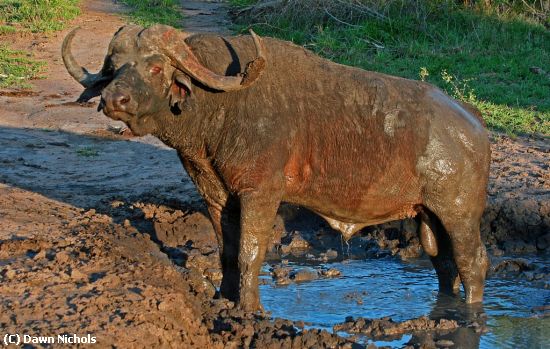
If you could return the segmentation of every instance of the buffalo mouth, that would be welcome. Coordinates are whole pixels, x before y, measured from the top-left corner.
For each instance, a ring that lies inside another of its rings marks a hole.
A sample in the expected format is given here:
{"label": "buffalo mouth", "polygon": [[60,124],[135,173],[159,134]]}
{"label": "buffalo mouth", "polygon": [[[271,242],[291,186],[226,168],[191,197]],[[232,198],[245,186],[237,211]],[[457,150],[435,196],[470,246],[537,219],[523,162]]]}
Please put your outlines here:
{"label": "buffalo mouth", "polygon": [[150,124],[151,120],[150,115],[145,114],[140,115],[126,111],[116,110],[115,109],[103,108],[102,110],[105,115],[111,119],[116,121],[120,121],[127,125],[135,137],[136,136],[143,136],[147,134],[151,134],[154,130]]}
{"label": "buffalo mouth", "polygon": [[131,120],[136,118],[136,114],[130,113],[126,111],[117,110],[103,109],[103,113],[108,117],[114,120],[121,121],[127,123]]}
{"label": "buffalo mouth", "polygon": [[97,108],[97,111],[100,112],[102,111],[106,116],[112,119],[121,121],[126,122],[136,117],[138,114],[131,112],[127,110],[122,110],[114,108],[107,103],[102,97]]}
{"label": "buffalo mouth", "polygon": [[104,114],[110,118],[114,120],[126,122],[128,122],[136,116],[134,115],[124,111],[105,111],[104,109]]}

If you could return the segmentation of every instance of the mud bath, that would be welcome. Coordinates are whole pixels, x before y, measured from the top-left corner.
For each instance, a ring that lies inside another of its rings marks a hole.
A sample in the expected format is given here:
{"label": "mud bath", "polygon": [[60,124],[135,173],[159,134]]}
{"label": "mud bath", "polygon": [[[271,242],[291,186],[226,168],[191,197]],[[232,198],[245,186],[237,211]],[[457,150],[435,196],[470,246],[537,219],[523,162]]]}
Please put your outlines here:
{"label": "mud bath", "polygon": [[[468,307],[456,298],[437,295],[437,279],[429,261],[422,259],[404,262],[392,257],[386,257],[380,259],[352,260],[341,263],[324,264],[324,268],[334,268],[342,272],[340,277],[293,283],[287,286],[280,286],[272,282],[269,277],[264,276],[265,284],[261,286],[261,297],[264,307],[272,312],[272,316],[304,321],[310,327],[332,330],[333,326],[343,322],[346,317],[379,319],[385,317],[400,322],[424,316],[454,320],[463,325],[458,333],[436,334],[434,340],[451,340],[457,348],[543,348],[550,340],[550,319],[547,308],[550,304],[550,290],[537,287],[525,280],[509,280],[495,276],[488,278],[483,311],[477,309],[468,314]],[[408,334],[392,336],[378,336],[375,340],[363,337],[360,341],[398,348],[403,347],[414,335]],[[478,316],[484,312],[487,317],[486,330],[481,328],[483,321],[476,322],[481,329],[477,332],[471,316]],[[549,258],[535,258],[532,262],[544,267],[550,267]],[[292,267],[311,267],[311,265],[294,265],[290,263]],[[266,264],[264,271],[269,270]]]}

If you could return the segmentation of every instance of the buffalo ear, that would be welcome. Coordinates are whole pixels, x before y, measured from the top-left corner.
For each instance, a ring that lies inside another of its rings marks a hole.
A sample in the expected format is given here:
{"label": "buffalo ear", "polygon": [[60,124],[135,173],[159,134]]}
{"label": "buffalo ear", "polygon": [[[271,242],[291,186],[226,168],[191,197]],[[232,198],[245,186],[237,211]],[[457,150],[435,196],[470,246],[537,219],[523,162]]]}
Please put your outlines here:
{"label": "buffalo ear", "polygon": [[192,87],[191,80],[189,76],[182,72],[177,70],[174,74],[172,83],[170,87],[169,97],[170,107],[174,109],[176,107],[183,111],[183,107],[186,100],[192,96]]}

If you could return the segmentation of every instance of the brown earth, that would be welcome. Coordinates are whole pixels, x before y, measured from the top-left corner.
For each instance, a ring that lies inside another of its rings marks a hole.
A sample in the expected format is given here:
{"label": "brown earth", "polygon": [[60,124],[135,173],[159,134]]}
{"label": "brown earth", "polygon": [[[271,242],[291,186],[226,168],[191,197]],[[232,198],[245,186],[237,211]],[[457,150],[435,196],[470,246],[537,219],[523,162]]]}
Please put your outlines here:
{"label": "brown earth", "polygon": [[[180,164],[175,152],[152,137],[134,138],[124,131],[124,126],[96,112],[97,101],[82,105],[72,103],[83,89],[65,72],[59,52],[62,39],[67,31],[57,33],[2,37],[16,48],[32,51],[35,57],[49,62],[45,79],[34,81],[32,91],[0,90],[0,229],[0,326],[5,332],[44,335],[71,333],[96,336],[100,347],[114,346],[122,348],[160,347],[242,347],[350,347],[358,345],[325,331],[302,329],[303,325],[280,319],[272,320],[235,310],[230,302],[214,299],[220,276],[215,239],[201,199]],[[499,256],[511,252],[548,252],[550,227],[549,140],[541,137],[515,138],[493,135],[493,159],[488,206],[482,226],[483,237],[493,254]],[[410,258],[422,254],[413,221],[366,229],[345,248],[339,236],[318,218],[302,210],[283,206],[269,258],[306,258],[324,261],[353,256],[360,258],[388,253]],[[74,51],[80,63],[88,67],[100,67],[110,37],[124,21],[117,15],[124,9],[106,0],[92,0],[84,5],[83,14],[69,26],[82,26]],[[284,283],[338,275],[336,270],[296,270],[274,267],[272,277]],[[199,2],[184,5],[201,16],[217,16],[216,2]],[[205,23],[215,23],[217,17],[198,19],[197,31],[204,29]],[[548,280],[548,274],[536,280]]]}

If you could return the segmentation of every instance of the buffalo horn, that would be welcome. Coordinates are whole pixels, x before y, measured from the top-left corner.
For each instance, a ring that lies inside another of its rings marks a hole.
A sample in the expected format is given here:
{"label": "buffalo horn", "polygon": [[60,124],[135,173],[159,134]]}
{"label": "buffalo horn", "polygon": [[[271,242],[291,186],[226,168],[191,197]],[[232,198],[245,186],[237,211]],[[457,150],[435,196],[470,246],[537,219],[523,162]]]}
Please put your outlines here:
{"label": "buffalo horn", "polygon": [[[266,66],[266,62],[261,38],[255,34],[251,29],[250,32],[254,42],[256,50],[256,58],[247,64],[245,71],[237,76],[225,76],[217,74],[202,65],[198,60],[188,45],[184,41],[187,35],[173,28],[165,26],[159,26],[153,29],[154,35],[161,38],[160,50],[172,60],[175,67],[183,71],[203,84],[213,89],[223,91],[234,91],[246,88],[258,80]],[[164,32],[161,34],[156,31]]]}
{"label": "buffalo horn", "polygon": [[78,64],[72,54],[70,49],[72,41],[79,27],[75,27],[72,31],[68,33],[63,42],[62,47],[62,57],[66,68],[71,76],[86,88],[92,87],[103,78],[101,72],[96,74],[89,73],[86,69]]}

